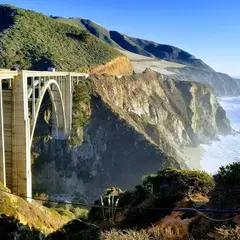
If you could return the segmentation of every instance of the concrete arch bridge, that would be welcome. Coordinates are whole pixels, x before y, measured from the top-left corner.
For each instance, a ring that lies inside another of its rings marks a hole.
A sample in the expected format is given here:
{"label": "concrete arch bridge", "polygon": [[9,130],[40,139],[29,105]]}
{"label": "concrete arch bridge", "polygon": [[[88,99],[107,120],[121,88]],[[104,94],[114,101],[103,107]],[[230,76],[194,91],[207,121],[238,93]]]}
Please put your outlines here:
{"label": "concrete arch bridge", "polygon": [[80,73],[58,72],[22,71],[0,71],[0,181],[15,193],[22,196],[32,197],[31,151],[31,146],[38,116],[45,93],[49,93],[53,111],[52,118],[52,136],[56,139],[66,139],[70,133],[72,125],[72,88],[74,81],[78,82],[88,77],[88,74]]}

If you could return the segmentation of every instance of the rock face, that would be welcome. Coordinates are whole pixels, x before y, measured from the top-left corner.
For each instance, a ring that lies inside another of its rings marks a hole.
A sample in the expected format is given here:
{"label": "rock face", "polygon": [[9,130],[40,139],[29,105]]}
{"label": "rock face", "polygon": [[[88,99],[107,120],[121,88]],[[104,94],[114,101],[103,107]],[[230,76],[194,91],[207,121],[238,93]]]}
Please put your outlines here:
{"label": "rock face", "polygon": [[239,79],[235,79],[226,74],[213,71],[205,71],[197,68],[185,67],[183,68],[168,68],[169,71],[176,73],[179,79],[179,80],[188,81],[194,81],[199,82],[211,87],[214,93],[218,96],[222,97],[226,96],[231,97],[236,96],[240,96],[240,83]]}
{"label": "rock face", "polygon": [[[90,77],[92,90],[89,102],[90,118],[86,125],[75,130],[83,140],[74,146],[70,146],[68,141],[56,141],[50,138],[42,137],[35,138],[33,149],[35,158],[33,167],[34,171],[34,188],[39,191],[42,189],[51,195],[55,193],[82,195],[86,196],[86,201],[96,199],[105,187],[112,185],[118,186],[124,189],[129,188],[138,183],[143,175],[171,166],[178,168],[186,168],[187,166],[181,151],[185,146],[194,146],[215,139],[218,134],[231,134],[231,127],[224,111],[218,103],[216,98],[206,86],[193,82],[178,81],[172,77],[162,75],[147,69],[144,73],[120,78],[107,75],[94,75]],[[45,121],[40,121],[43,126]]]}

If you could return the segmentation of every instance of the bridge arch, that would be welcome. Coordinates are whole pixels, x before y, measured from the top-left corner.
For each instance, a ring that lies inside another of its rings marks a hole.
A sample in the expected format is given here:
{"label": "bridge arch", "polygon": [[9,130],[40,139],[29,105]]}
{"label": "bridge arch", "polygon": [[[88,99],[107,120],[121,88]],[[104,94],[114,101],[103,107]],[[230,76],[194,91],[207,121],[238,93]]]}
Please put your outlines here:
{"label": "bridge arch", "polygon": [[32,145],[35,129],[37,122],[39,113],[44,96],[47,91],[49,94],[53,110],[52,119],[52,136],[57,139],[64,139],[66,136],[66,117],[63,98],[61,89],[56,80],[52,79],[49,79],[41,89],[40,92],[40,98],[37,99],[36,103],[33,102],[32,104],[35,104],[35,111],[32,115],[31,127],[30,132],[30,146]]}

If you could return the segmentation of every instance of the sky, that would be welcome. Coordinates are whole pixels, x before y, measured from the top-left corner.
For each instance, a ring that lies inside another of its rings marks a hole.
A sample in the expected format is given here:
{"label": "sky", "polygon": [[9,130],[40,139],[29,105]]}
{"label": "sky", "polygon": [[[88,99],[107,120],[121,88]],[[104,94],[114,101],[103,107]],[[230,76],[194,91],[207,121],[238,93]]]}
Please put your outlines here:
{"label": "sky", "polygon": [[5,3],[28,9],[34,10],[49,15],[68,17],[80,17],[89,19],[111,30],[116,30],[131,36],[155,41],[159,43],[172,45],[180,48],[192,54],[196,57],[201,59],[217,71],[227,73],[233,76],[240,76],[240,1],[238,0],[140,0],[49,0],[8,0],[4,2],[0,0],[1,4]]}

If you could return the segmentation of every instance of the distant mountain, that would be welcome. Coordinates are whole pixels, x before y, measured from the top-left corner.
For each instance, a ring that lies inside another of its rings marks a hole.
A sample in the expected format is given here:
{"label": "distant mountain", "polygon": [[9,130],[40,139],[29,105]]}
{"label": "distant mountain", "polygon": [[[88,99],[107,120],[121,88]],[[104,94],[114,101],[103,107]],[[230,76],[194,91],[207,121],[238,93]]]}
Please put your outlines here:
{"label": "distant mountain", "polygon": [[151,41],[130,37],[122,33],[115,31],[111,31],[95,23],[90,20],[79,18],[72,18],[68,19],[59,17],[53,17],[61,22],[76,26],[77,24],[81,28],[87,30],[92,34],[99,38],[110,45],[110,46],[118,48],[127,50],[131,52],[150,57],[154,57],[156,58],[179,63],[196,67],[202,69],[213,71],[213,69],[206,64],[201,60],[196,58],[189,53],[179,48],[169,45],[161,44]]}
{"label": "distant mountain", "polygon": [[[178,76],[179,80],[200,82],[210,86],[215,94],[219,96],[240,96],[240,81],[225,74],[216,72],[209,66],[200,59],[196,58],[191,54],[179,48],[169,45],[161,44],[151,41],[131,37],[119,32],[109,30],[89,20],[80,18],[72,18],[68,19],[59,17],[53,17],[58,21],[69,25],[76,26],[87,31],[111,46],[118,49],[129,57],[132,62],[135,73],[144,66],[149,67],[158,72],[163,73],[172,72]],[[149,59],[145,58],[140,60],[132,59],[128,52],[151,58]],[[166,65],[163,72],[163,68],[158,66],[159,65],[158,60],[165,60]],[[172,63],[181,64],[181,67],[171,67]]]}
{"label": "distant mountain", "polygon": [[204,71],[200,69],[190,67],[176,68],[174,68],[170,67],[166,69],[172,72],[173,72],[178,76],[180,80],[191,81],[195,80],[194,81],[202,83],[210,87],[217,96],[240,96],[240,81],[237,79],[232,78],[228,75],[226,74],[213,71]]}

